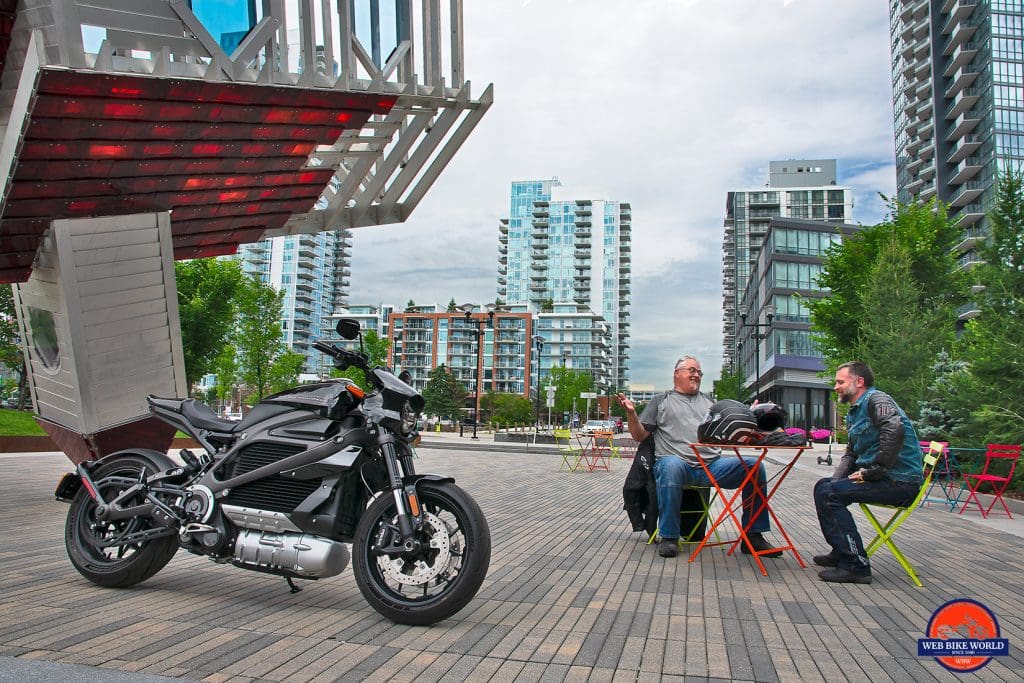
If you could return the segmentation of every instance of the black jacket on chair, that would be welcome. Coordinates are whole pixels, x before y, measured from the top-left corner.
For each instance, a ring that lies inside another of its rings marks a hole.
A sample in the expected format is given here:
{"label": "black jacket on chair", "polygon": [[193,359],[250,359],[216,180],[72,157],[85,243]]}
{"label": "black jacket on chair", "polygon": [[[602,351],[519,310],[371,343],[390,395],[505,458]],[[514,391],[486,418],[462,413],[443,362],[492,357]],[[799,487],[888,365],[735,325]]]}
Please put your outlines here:
{"label": "black jacket on chair", "polygon": [[[624,508],[630,520],[633,532],[645,531],[649,537],[657,529],[659,515],[656,484],[653,472],[655,458],[653,437],[648,436],[638,447],[623,487]],[[706,523],[704,507],[709,495],[709,489],[684,489],[682,493],[681,510],[681,530],[685,539],[704,538]]]}

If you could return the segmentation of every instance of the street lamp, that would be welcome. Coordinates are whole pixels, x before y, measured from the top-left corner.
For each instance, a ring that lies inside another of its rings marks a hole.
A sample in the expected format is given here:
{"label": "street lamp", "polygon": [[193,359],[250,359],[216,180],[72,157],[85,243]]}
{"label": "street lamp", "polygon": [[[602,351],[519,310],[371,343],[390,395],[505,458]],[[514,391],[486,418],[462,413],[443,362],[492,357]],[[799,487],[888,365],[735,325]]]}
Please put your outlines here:
{"label": "street lamp", "polygon": [[535,424],[539,425],[540,392],[541,388],[540,373],[541,353],[543,349],[544,343],[543,337],[539,335],[533,335],[533,341],[535,346],[536,366],[537,370],[536,374],[535,389]]}
{"label": "street lamp", "polygon": [[473,318],[472,314],[477,307],[471,303],[467,303],[458,308],[464,312],[466,323],[475,325],[476,329],[467,330],[468,333],[474,335],[476,339],[476,360],[475,405],[473,431],[472,439],[477,439],[477,426],[479,422],[480,406],[480,384],[482,369],[481,338],[483,337],[485,324],[493,329],[494,316],[499,307],[495,304],[488,304],[484,307],[488,318]]}
{"label": "street lamp", "polygon": [[759,399],[760,391],[760,342],[768,337],[768,332],[763,332],[760,330],[771,330],[776,308],[773,304],[764,305],[765,323],[758,322],[746,323],[746,312],[740,313],[741,326],[755,330],[750,336],[755,342],[755,399]]}

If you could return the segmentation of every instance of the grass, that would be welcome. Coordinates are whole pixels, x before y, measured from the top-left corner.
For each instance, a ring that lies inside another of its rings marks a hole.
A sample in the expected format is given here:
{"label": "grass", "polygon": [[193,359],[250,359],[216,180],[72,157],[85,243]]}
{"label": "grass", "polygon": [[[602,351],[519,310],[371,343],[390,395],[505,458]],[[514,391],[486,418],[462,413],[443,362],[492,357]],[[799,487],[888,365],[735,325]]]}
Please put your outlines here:
{"label": "grass", "polygon": [[45,433],[35,420],[33,414],[30,412],[7,409],[0,409],[0,436],[44,436]]}

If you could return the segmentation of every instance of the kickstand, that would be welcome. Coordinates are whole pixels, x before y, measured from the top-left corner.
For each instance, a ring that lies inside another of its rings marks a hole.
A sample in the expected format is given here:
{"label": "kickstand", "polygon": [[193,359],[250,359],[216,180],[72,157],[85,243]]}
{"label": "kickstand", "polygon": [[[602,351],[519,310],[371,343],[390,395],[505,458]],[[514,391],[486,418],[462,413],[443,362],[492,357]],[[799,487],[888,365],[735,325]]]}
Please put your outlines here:
{"label": "kickstand", "polygon": [[293,594],[302,591],[302,588],[296,585],[293,581],[291,577],[285,577],[288,584],[290,588],[290,592]]}

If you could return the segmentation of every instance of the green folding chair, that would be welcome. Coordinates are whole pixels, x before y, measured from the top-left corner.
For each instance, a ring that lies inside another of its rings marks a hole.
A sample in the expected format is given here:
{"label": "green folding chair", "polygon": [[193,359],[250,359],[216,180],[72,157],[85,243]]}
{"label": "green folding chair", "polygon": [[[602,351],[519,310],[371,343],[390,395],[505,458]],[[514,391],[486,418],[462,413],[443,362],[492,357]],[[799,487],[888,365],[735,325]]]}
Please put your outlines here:
{"label": "green folding chair", "polygon": [[[690,533],[679,538],[677,544],[681,550],[686,543],[700,543],[704,537],[704,533],[696,533],[700,530],[706,528],[706,524],[710,518],[710,511],[717,494],[707,487],[687,487],[687,490],[693,490],[699,493],[698,497],[703,509],[700,517],[693,521]],[[660,533],[657,526],[647,541],[647,545],[652,545]],[[721,540],[716,528],[714,534],[716,542],[708,545],[717,545]],[[691,513],[697,511],[692,509]]]}
{"label": "green folding chair", "polygon": [[869,558],[883,545],[888,547],[901,565],[918,587],[924,586],[917,576],[913,567],[891,538],[893,534],[919,505],[930,487],[936,465],[943,452],[944,444],[932,441],[924,455],[924,480],[915,499],[905,507],[871,504],[877,508],[886,508],[894,511],[885,524],[881,525],[867,503],[860,503],[860,507],[876,532],[876,536],[866,547],[866,552]]}
{"label": "green folding chair", "polygon": [[562,471],[564,466],[568,472],[576,472],[584,455],[583,448],[573,442],[572,434],[570,430],[566,429],[555,429],[553,433],[556,445],[562,458],[562,464],[560,464],[558,471]]}

